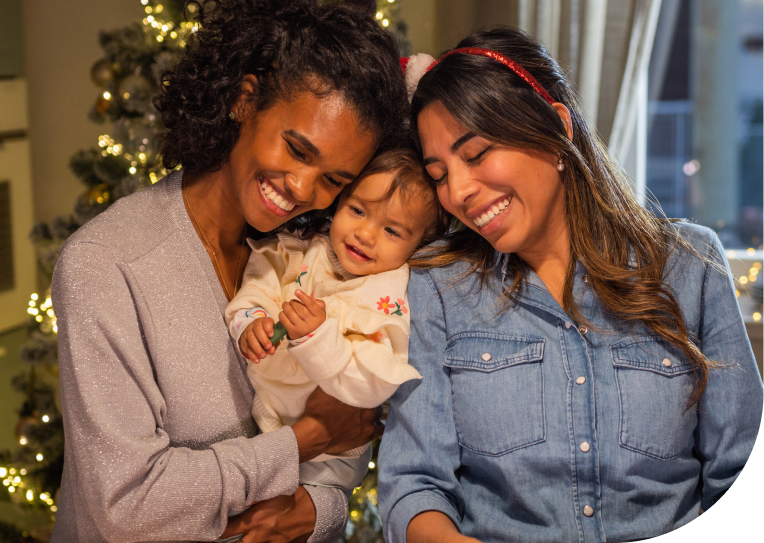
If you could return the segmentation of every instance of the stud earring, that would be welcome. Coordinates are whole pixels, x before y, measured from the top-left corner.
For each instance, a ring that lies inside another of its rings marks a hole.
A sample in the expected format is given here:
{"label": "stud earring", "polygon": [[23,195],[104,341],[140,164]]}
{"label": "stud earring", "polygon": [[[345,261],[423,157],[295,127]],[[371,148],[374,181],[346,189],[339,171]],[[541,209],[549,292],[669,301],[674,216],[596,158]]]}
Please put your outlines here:
{"label": "stud earring", "polygon": [[557,167],[558,171],[562,172],[564,170],[565,166],[561,157],[558,160]]}
{"label": "stud earring", "polygon": [[234,120],[236,116],[234,112],[232,111],[230,111],[228,115],[228,117],[232,120]]}

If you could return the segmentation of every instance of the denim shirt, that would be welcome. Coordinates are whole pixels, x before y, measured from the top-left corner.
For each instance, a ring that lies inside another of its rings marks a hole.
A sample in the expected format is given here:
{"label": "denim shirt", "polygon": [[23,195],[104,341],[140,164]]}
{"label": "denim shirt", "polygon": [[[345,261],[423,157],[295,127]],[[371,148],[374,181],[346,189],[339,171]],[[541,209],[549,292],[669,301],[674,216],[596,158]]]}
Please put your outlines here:
{"label": "denim shirt", "polygon": [[394,395],[379,456],[379,500],[387,541],[404,543],[409,522],[419,513],[433,509],[447,515],[463,534],[488,542],[625,541],[657,536],[688,523],[713,504],[734,482],[752,450],[762,416],[762,383],[745,330],[721,244],[712,231],[695,225],[677,224],[684,238],[704,257],[727,267],[727,275],[683,249],[672,252],[664,275],[681,308],[690,337],[707,358],[720,364],[709,372],[707,385],[698,404],[686,410],[695,379],[694,366],[680,351],[640,324],[630,327],[607,313],[589,286],[585,268],[578,264],[572,292],[592,330],[572,322],[535,274],[531,272],[515,303],[503,312],[497,301],[505,279],[498,270],[495,282],[481,290],[475,276],[459,281],[464,265],[412,272],[409,288],[412,326],[409,357],[424,379],[403,384]]}

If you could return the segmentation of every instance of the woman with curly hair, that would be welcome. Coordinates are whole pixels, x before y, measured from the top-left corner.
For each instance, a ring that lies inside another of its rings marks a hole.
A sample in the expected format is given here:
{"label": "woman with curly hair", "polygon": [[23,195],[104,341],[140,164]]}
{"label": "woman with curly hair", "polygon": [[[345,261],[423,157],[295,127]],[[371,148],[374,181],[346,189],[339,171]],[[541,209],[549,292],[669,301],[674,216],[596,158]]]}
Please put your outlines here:
{"label": "woman with curly hair", "polygon": [[[61,251],[52,288],[59,329],[60,373],[66,442],[65,465],[53,541],[101,542],[207,540],[244,533],[243,541],[329,541],[338,538],[348,515],[345,495],[335,488],[298,486],[298,464],[325,453],[334,454],[361,446],[381,433],[373,410],[348,407],[318,390],[309,398],[304,417],[292,426],[259,436],[250,412],[254,393],[246,378],[246,363],[229,337],[222,312],[238,290],[249,250],[244,237],[288,226],[305,226],[312,215],[331,205],[344,186],[353,181],[380,145],[401,128],[407,100],[395,42],[367,12],[344,6],[319,6],[311,0],[218,0],[197,2],[201,29],[192,37],[177,67],[165,76],[156,105],[167,128],[161,147],[165,166],[176,171],[150,188],[120,200],[74,234]],[[228,513],[255,505],[229,523]]]}
{"label": "woman with curly hair", "polygon": [[564,72],[541,44],[518,30],[499,28],[473,34],[439,59],[421,79],[414,95],[411,116],[427,169],[444,208],[463,224],[431,257],[432,268],[412,272],[408,292],[411,311],[410,361],[424,379],[403,384],[393,396],[379,458],[380,507],[388,541],[413,543],[474,541],[522,543],[632,541],[658,536],[686,524],[713,505],[735,481],[750,455],[762,417],[762,383],[736,300],[734,285],[718,237],[708,228],[656,216],[638,203],[628,182],[586,120]]}

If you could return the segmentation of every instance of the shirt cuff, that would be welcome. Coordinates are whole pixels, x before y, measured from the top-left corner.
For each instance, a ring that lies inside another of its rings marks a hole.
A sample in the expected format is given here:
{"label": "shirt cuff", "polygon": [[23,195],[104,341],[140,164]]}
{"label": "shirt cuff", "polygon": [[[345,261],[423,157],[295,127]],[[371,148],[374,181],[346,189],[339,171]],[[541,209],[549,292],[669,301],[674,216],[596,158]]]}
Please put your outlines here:
{"label": "shirt cuff", "polygon": [[322,487],[303,485],[313,501],[316,512],[316,521],[313,533],[306,543],[315,543],[334,542],[341,538],[344,532],[348,517],[347,497],[339,488]]}
{"label": "shirt cuff", "polygon": [[295,346],[300,345],[316,335],[326,326],[328,319],[325,320],[317,329],[312,332],[301,337],[293,340],[289,338],[289,346]]}
{"label": "shirt cuff", "polygon": [[249,325],[257,319],[270,316],[266,310],[261,307],[254,307],[254,308],[238,310],[232,317],[229,327],[229,331],[232,337],[235,341],[236,348],[239,354],[243,356],[239,347],[239,341],[240,337]]}
{"label": "shirt cuff", "polygon": [[387,526],[385,531],[391,543],[406,543],[406,534],[409,523],[417,515],[426,511],[438,511],[449,517],[461,534],[460,522],[461,518],[455,506],[446,498],[432,491],[422,491],[414,494],[410,494],[398,501],[390,513]]}

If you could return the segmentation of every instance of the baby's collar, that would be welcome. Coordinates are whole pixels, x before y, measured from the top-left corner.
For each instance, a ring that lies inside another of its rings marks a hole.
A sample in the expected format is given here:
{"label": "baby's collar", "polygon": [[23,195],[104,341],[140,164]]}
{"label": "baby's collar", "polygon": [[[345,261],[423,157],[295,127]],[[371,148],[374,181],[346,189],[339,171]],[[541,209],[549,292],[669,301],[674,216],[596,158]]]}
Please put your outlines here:
{"label": "baby's collar", "polygon": [[325,236],[321,236],[321,240],[325,245],[328,260],[333,270],[341,276],[343,280],[348,280],[356,278],[357,276],[344,269],[339,260],[330,242],[329,238]]}

